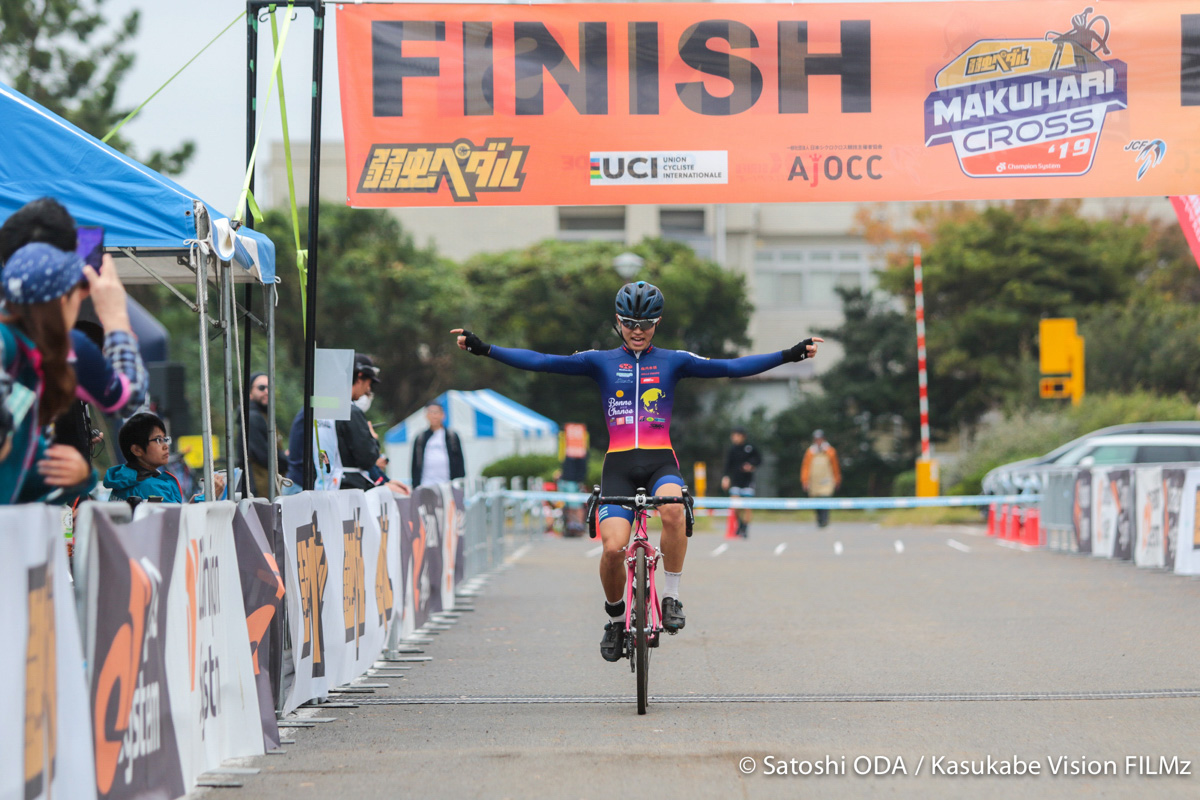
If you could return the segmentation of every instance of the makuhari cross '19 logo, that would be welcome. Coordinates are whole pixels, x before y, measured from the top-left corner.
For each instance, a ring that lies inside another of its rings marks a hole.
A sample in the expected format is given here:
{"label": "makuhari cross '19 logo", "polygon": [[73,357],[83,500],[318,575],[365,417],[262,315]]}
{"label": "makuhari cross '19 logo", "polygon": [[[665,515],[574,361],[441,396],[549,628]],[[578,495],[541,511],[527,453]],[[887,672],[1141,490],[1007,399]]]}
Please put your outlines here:
{"label": "makuhari cross '19 logo", "polygon": [[365,193],[436,193],[445,179],[455,202],[476,201],[476,192],[515,192],[521,189],[526,176],[523,170],[529,151],[529,146],[512,146],[512,138],[488,138],[481,148],[465,138],[452,143],[389,145],[373,144],[362,173],[358,190]]}
{"label": "makuhari cross '19 logo", "polygon": [[1127,107],[1127,64],[1117,59],[1102,60],[1101,54],[1108,55],[1109,23],[1104,15],[1088,19],[1091,7],[1072,18],[1072,29],[1063,33],[1049,31],[1042,39],[980,40],[943,68],[935,78],[936,89],[925,101],[926,147],[952,143],[963,171],[970,177],[1073,176],[1086,174],[1091,168],[1106,115]]}

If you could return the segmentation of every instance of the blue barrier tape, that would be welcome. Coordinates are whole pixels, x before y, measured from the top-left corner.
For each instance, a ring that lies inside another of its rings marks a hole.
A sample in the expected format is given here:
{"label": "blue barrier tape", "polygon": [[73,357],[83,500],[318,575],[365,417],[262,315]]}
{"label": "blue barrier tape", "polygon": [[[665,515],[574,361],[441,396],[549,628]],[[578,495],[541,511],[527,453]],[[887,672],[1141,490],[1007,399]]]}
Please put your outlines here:
{"label": "blue barrier tape", "polygon": [[[971,496],[875,498],[871,497],[847,498],[695,498],[695,508],[774,510],[857,509],[890,509],[932,507],[974,507],[995,504],[1033,505],[1041,501],[1041,495],[977,495]],[[538,502],[558,502],[585,503],[591,495],[586,493],[502,490],[498,492],[484,492],[479,497],[500,497]]]}

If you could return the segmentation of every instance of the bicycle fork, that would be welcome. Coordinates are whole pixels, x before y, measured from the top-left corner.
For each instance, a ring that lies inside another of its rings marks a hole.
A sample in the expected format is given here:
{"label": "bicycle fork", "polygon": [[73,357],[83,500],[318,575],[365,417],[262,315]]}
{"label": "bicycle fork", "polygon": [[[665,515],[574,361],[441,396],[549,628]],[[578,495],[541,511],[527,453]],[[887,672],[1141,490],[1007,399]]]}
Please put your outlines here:
{"label": "bicycle fork", "polygon": [[639,549],[645,552],[647,568],[647,616],[646,629],[651,647],[658,647],[659,635],[663,629],[660,604],[654,577],[661,554],[645,539],[634,539],[626,550],[627,577],[625,591],[626,612],[625,617],[625,629],[628,637],[635,636],[633,624],[635,602],[634,598],[636,574],[636,556]]}

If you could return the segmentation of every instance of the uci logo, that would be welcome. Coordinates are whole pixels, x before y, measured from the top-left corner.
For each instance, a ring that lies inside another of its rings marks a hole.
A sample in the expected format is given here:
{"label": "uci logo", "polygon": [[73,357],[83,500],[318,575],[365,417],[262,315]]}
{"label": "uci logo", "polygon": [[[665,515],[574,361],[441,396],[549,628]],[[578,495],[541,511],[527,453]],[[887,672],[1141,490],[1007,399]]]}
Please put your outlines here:
{"label": "uci logo", "polygon": [[659,177],[659,157],[649,157],[639,156],[627,159],[623,157],[612,158],[606,157],[592,159],[590,166],[593,179],[601,178],[611,180],[617,180],[627,176],[636,179],[653,179]]}
{"label": "uci logo", "polygon": [[817,186],[822,175],[829,181],[836,181],[845,178],[856,181],[864,179],[879,180],[883,177],[878,171],[882,156],[878,155],[867,156],[853,155],[844,158],[840,156],[824,156],[818,152],[806,156],[810,163],[806,168],[804,156],[795,156],[788,177],[789,182],[798,179],[809,182],[810,187]]}

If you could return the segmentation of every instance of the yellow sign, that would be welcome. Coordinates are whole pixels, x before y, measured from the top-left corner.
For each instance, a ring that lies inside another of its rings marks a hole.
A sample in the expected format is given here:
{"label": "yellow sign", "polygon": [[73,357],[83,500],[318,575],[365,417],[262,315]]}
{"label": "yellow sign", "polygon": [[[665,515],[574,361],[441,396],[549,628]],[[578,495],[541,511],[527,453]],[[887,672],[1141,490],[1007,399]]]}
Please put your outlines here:
{"label": "yellow sign", "polygon": [[[184,462],[193,469],[201,469],[204,465],[203,437],[199,435],[186,435],[177,438],[179,451],[184,454]],[[214,461],[220,457],[218,437],[212,436],[211,440]]]}
{"label": "yellow sign", "polygon": [[1076,319],[1071,318],[1041,319],[1039,328],[1040,367],[1042,372],[1051,376],[1042,378],[1039,388],[1041,398],[1070,398],[1073,405],[1079,405],[1084,394],[1085,380],[1084,338],[1078,335]]}
{"label": "yellow sign", "polygon": [[935,460],[919,459],[916,463],[916,496],[921,497],[935,497],[940,495],[940,478],[939,463]]}
{"label": "yellow sign", "polygon": [[1043,377],[1040,381],[1040,397],[1048,399],[1060,399],[1072,397],[1072,382],[1070,378],[1062,377],[1055,377],[1051,378]]}
{"label": "yellow sign", "polygon": [[693,490],[696,497],[706,497],[707,483],[706,462],[694,462],[693,470],[694,482]]}

